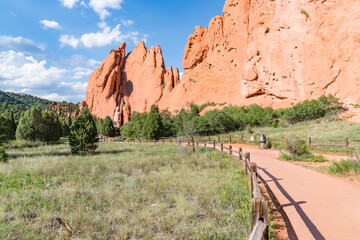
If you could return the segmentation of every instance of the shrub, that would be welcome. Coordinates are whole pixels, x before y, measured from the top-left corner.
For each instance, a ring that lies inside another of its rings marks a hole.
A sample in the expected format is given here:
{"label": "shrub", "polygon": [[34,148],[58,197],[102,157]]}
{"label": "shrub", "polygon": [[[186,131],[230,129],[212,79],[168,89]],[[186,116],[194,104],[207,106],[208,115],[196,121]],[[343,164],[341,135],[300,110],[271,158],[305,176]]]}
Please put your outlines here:
{"label": "shrub", "polygon": [[147,116],[146,120],[144,123],[141,134],[142,138],[149,140],[155,139],[156,140],[160,139],[161,134],[163,131],[163,126],[161,117],[159,111],[158,107],[154,104],[155,105],[152,105],[149,113]]}
{"label": "shrub", "polygon": [[291,155],[299,156],[309,154],[309,149],[306,141],[297,137],[289,137],[291,138],[286,138],[284,142],[284,146],[283,146],[286,150],[290,152]]}
{"label": "shrub", "polygon": [[62,129],[61,124],[57,117],[53,112],[45,111],[43,113],[42,111],[41,128],[38,137],[40,141],[47,143],[53,143],[58,141],[62,135]]}
{"label": "shrub", "polygon": [[316,156],[310,153],[302,155],[298,155],[292,154],[290,155],[282,153],[281,154],[279,158],[281,160],[288,161],[292,161],[309,162],[325,162],[327,161],[322,155]]}
{"label": "shrub", "polygon": [[0,162],[5,163],[8,161],[8,156],[3,146],[0,146]]}
{"label": "shrub", "polygon": [[252,125],[248,125],[246,128],[246,132],[249,134],[253,134],[254,132],[251,126]]}
{"label": "shrub", "polygon": [[271,149],[272,147],[272,142],[269,140],[267,140],[265,147],[265,149]]}
{"label": "shrub", "polygon": [[131,116],[131,121],[125,124],[120,128],[120,135],[128,139],[132,139],[139,138],[141,135],[142,129],[145,122],[147,118],[147,113],[141,113],[133,112]]}
{"label": "shrub", "polygon": [[69,138],[69,144],[71,148],[71,152],[74,154],[79,154],[83,155],[89,153],[93,153],[96,149],[98,147],[97,142],[98,142],[97,135],[97,130],[95,122],[93,116],[89,112],[87,108],[82,109],[80,117],[76,118],[70,129]]}
{"label": "shrub", "polygon": [[274,128],[278,128],[279,127],[279,123],[277,119],[276,121],[275,118],[272,122],[271,126]]}
{"label": "shrub", "polygon": [[109,116],[107,116],[103,121],[101,127],[101,134],[108,137],[114,137],[115,135],[115,128],[113,122]]}
{"label": "shrub", "polygon": [[356,161],[343,160],[339,162],[337,162],[333,161],[331,165],[331,166],[328,167],[328,172],[331,174],[343,175],[348,174],[359,174],[360,172],[360,162]]}

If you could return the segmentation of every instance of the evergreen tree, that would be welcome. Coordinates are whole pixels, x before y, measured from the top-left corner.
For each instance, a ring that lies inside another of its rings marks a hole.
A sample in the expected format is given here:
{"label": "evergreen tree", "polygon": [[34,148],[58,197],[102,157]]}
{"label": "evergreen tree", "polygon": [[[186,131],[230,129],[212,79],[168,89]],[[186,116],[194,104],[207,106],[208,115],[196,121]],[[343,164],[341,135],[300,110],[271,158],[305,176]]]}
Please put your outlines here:
{"label": "evergreen tree", "polygon": [[104,120],[101,126],[101,134],[108,137],[114,137],[115,135],[115,128],[113,122],[109,116],[107,116]]}
{"label": "evergreen tree", "polygon": [[87,108],[82,109],[80,117],[76,118],[76,119],[71,126],[69,136],[69,142],[71,149],[72,154],[82,154],[92,153],[96,150],[98,141],[97,136],[97,130],[95,122],[93,116],[89,112]]}
{"label": "evergreen tree", "polygon": [[151,106],[151,109],[147,117],[142,129],[142,134],[141,134],[144,139],[150,140],[154,139],[157,140],[160,138],[161,134],[164,130],[163,129],[163,125],[161,117],[158,108],[155,104]]}
{"label": "evergreen tree", "polygon": [[11,110],[9,116],[9,120],[12,133],[12,139],[15,139],[15,135],[17,126],[16,124],[13,110]]}
{"label": "evergreen tree", "polygon": [[16,131],[16,139],[20,139],[33,141],[40,140],[41,136],[42,128],[42,113],[40,108],[36,106],[34,106],[22,114]]}
{"label": "evergreen tree", "polygon": [[8,122],[6,118],[1,115],[0,116],[0,145],[7,142],[13,138],[11,127],[9,123],[9,120]]}
{"label": "evergreen tree", "polygon": [[44,111],[43,113],[42,111],[42,128],[41,128],[39,140],[46,143],[50,143],[57,142],[60,138],[62,134],[62,130],[61,125],[59,121],[53,112],[48,111]]}

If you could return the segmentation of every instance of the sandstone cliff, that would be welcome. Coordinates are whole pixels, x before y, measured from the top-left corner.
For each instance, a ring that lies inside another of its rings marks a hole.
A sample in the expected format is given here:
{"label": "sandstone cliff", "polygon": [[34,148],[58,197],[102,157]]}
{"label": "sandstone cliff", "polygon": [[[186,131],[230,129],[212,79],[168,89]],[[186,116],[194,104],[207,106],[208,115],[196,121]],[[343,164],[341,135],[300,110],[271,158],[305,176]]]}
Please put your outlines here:
{"label": "sandstone cliff", "polygon": [[[289,106],[303,100],[317,98],[322,95],[332,94],[347,103],[360,104],[360,33],[360,2],[349,0],[314,0],[310,1],[294,0],[289,1],[279,0],[266,1],[244,0],[226,0],[222,15],[212,19],[207,28],[196,26],[194,34],[190,34],[184,53],[183,63],[184,73],[180,83],[178,72],[169,67],[166,71],[159,46],[148,51],[141,42],[129,56],[125,58],[124,46],[113,52],[90,78],[87,95],[87,102],[92,112],[101,117],[112,114],[117,107],[125,120],[132,111],[147,111],[152,103],[158,104],[161,109],[178,110],[188,102],[200,104],[207,102],[228,103],[243,105],[255,103],[265,106],[282,107]],[[100,72],[102,65],[104,70]]]}
{"label": "sandstone cliff", "polygon": [[179,71],[175,68],[174,72],[171,66],[166,71],[161,49],[158,45],[147,50],[143,42],[139,42],[131,53],[127,55],[125,51],[126,43],[121,44],[119,48],[115,50],[111,50],[109,55],[90,77],[86,93],[86,102],[90,111],[98,117],[103,118],[109,116],[113,118],[116,123],[120,125],[128,122],[131,114],[134,111],[140,112],[149,111],[152,104],[158,103],[164,93],[169,94],[179,81]]}

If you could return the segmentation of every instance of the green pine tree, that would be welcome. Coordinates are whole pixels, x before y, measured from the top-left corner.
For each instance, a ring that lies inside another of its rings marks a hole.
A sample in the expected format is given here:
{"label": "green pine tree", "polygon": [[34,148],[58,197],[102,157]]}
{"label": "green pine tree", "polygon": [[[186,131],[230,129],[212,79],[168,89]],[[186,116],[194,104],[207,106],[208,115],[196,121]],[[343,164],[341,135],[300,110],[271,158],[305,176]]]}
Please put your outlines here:
{"label": "green pine tree", "polygon": [[0,116],[0,145],[9,141],[10,140],[14,139],[13,138],[11,127],[9,121],[8,122],[6,118],[1,115]]}
{"label": "green pine tree", "polygon": [[84,155],[85,154],[94,152],[98,146],[97,131],[96,125],[93,116],[89,112],[87,108],[82,109],[80,117],[76,118],[76,119],[71,126],[69,136],[69,142],[71,149],[72,154],[80,154]]}
{"label": "green pine tree", "polygon": [[15,139],[15,135],[17,126],[16,124],[13,110],[11,110],[9,116],[9,120],[12,133],[12,139]]}
{"label": "green pine tree", "polygon": [[33,141],[40,140],[41,138],[42,126],[42,113],[40,108],[36,106],[34,106],[22,114],[16,131],[16,139],[19,139]]}
{"label": "green pine tree", "polygon": [[151,106],[151,109],[147,117],[142,129],[142,133],[141,134],[143,139],[151,140],[153,139],[158,140],[163,132],[164,131],[163,126],[161,115],[160,115],[158,107],[155,104]]}
{"label": "green pine tree", "polygon": [[101,128],[101,134],[108,137],[114,137],[115,135],[115,128],[113,122],[109,116],[107,116],[102,123]]}

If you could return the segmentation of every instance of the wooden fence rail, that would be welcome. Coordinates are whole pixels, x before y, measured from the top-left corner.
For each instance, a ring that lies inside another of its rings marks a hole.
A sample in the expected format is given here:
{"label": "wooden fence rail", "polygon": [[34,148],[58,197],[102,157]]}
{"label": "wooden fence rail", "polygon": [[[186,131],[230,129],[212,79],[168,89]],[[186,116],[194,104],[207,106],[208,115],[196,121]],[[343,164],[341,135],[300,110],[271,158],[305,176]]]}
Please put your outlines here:
{"label": "wooden fence rail", "polygon": [[[177,143],[180,145],[184,145],[199,147],[209,147],[215,149],[220,149],[223,153],[225,149],[227,151],[226,153],[237,159],[244,164],[245,170],[247,175],[251,181],[252,209],[251,232],[249,240],[269,240],[269,232],[268,203],[263,197],[258,183],[258,179],[257,168],[256,164],[250,161],[250,153],[243,153],[242,148],[239,148],[237,152],[237,150],[233,149],[232,145],[228,145],[230,146],[225,148],[224,143],[217,144],[216,141],[212,141],[210,144],[206,142],[209,141],[209,137],[202,145],[198,141],[196,142],[192,141],[178,139],[178,141],[174,141],[170,138],[164,138],[158,141],[144,141],[142,142],[157,143],[163,143],[161,144],[170,143]],[[134,141],[141,143],[140,139]],[[121,142],[130,142],[125,140]],[[235,156],[232,154],[236,154]]]}

